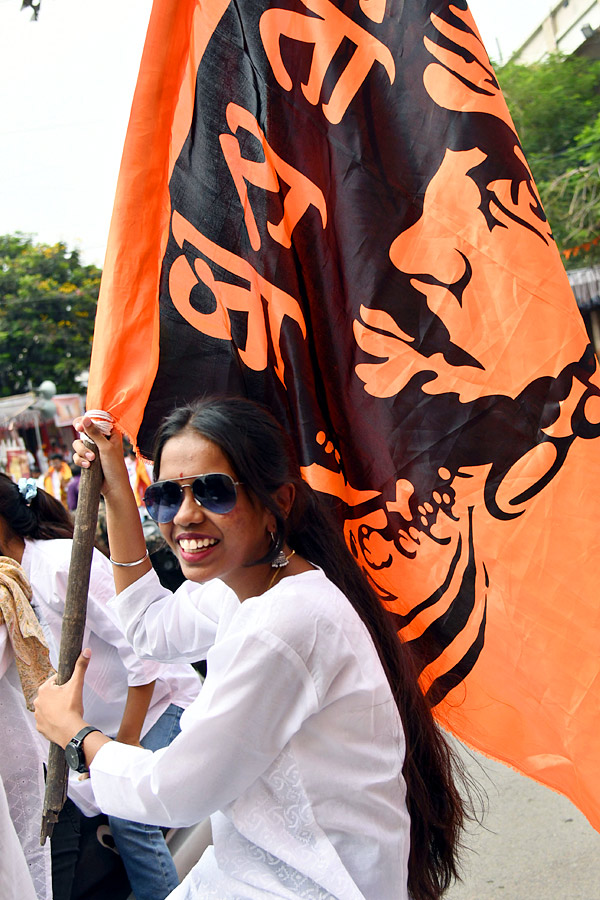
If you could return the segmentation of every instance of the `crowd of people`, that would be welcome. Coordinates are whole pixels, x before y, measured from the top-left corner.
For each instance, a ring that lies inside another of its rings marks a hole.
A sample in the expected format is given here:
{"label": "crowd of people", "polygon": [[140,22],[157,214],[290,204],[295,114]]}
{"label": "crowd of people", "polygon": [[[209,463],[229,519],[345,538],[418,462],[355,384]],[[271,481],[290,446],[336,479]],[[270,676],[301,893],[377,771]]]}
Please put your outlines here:
{"label": "crowd of people", "polygon": [[[458,874],[461,830],[470,808],[460,769],[421,692],[409,652],[347,548],[337,522],[302,477],[288,437],[266,410],[242,398],[205,400],[171,413],[157,434],[151,473],[123,449],[120,435],[104,436],[87,416],[74,424],[97,444],[95,454],[80,439],[74,443],[74,464],[86,469],[101,457],[109,558],[94,552],[84,647],[70,682],[59,686],[51,672],[55,666],[73,530],[71,517],[61,502],[34,483],[19,485],[0,475],[0,562],[2,591],[17,595],[2,603],[0,712],[27,733],[28,751],[15,761],[2,760],[0,772],[10,806],[4,768],[22,764],[37,774],[17,775],[30,789],[20,817],[11,814],[39,899],[73,900],[81,814],[105,813],[137,900],[186,900],[302,897],[315,900],[438,900]],[[30,842],[18,823],[35,820],[42,792],[45,739],[65,747],[72,770],[68,800],[52,838],[50,855]],[[188,826],[210,818],[213,840],[180,885],[163,838],[164,829]],[[136,480],[145,482],[144,508],[177,559],[185,580],[173,593],[162,585],[148,558]],[[207,675],[202,686],[192,663],[206,658]],[[25,686],[23,671],[36,661],[33,682]],[[36,733],[29,710],[35,692]]]}
{"label": "crowd of people", "polygon": [[[74,512],[77,507],[81,468],[71,461],[71,453],[54,446],[39,448],[37,455],[25,450],[28,462],[27,477],[48,494],[63,504],[69,511]],[[130,482],[140,514],[144,517],[145,511],[143,500],[146,487],[152,482],[152,466],[149,461],[138,458],[131,445],[124,446],[124,459]],[[19,475],[6,471],[18,483]],[[43,460],[43,472],[39,470],[40,460]],[[19,474],[22,466],[18,466]]]}
{"label": "crowd of people", "polygon": [[[69,900],[81,894],[76,884],[81,857],[97,869],[98,891],[103,887],[126,898],[132,890],[138,900],[162,900],[179,884],[176,869],[160,827],[109,816],[107,822],[111,838],[123,863],[124,875],[114,870],[114,862],[95,840],[85,847],[84,815],[100,819],[87,782],[71,777],[67,798],[47,847],[39,846],[44,790],[44,769],[49,743],[36,732],[31,703],[38,686],[57,669],[74,527],[70,510],[76,508],[80,467],[69,467],[60,454],[53,455],[44,477],[14,480],[0,472],[0,587],[2,591],[0,638],[0,725],[13,751],[0,756],[0,772],[6,831],[18,838],[27,873],[26,883],[40,900]],[[171,742],[180,730],[179,722],[183,709],[197,697],[202,682],[190,664],[169,666],[142,660],[133,653],[108,605],[115,591],[110,561],[98,549],[93,550],[84,643],[94,649],[95,660],[85,689],[85,705],[106,732],[121,742],[157,749]],[[22,881],[13,877],[2,897],[22,897]],[[31,657],[43,663],[31,666]]]}

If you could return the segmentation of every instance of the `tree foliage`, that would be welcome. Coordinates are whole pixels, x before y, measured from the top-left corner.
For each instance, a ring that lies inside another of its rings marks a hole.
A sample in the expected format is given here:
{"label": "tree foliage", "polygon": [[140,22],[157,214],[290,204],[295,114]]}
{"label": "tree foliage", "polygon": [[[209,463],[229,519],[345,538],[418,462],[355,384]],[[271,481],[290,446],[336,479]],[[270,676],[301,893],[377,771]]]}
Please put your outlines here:
{"label": "tree foliage", "polygon": [[[566,57],[556,54],[539,63],[527,66],[510,62],[498,71],[498,77],[559,247],[563,250],[588,244],[600,235],[600,62],[573,56]],[[600,243],[578,253],[578,265],[600,261]]]}
{"label": "tree foliage", "polygon": [[23,392],[47,379],[54,381],[59,393],[69,393],[80,389],[73,378],[89,366],[92,336],[101,271],[93,265],[82,266],[77,249],[69,251],[64,243],[50,245],[34,243],[31,236],[18,233],[0,236],[0,396]]}

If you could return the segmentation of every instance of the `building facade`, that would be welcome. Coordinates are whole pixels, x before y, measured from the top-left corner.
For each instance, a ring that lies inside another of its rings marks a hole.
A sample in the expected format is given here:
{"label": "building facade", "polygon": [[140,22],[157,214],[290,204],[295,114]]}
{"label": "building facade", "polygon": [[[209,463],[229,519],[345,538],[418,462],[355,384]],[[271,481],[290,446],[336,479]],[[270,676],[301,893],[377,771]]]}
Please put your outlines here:
{"label": "building facade", "polygon": [[512,61],[527,65],[540,61],[551,53],[559,52],[567,55],[576,54],[595,59],[600,58],[600,0],[561,0],[551,10],[535,30],[515,52],[512,57]]}

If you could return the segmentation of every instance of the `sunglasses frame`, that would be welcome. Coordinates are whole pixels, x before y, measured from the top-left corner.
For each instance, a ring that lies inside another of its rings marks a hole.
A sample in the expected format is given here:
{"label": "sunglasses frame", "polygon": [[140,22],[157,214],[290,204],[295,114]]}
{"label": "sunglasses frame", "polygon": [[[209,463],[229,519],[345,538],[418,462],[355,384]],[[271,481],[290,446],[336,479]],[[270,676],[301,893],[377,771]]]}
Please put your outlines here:
{"label": "sunglasses frame", "polygon": [[[154,518],[154,517],[146,505],[147,512],[153,520],[159,524],[169,524],[177,514],[183,503],[184,497],[184,488],[189,487],[192,491],[192,496],[197,505],[211,513],[217,515],[227,515],[233,510],[237,502],[237,486],[242,485],[244,482],[235,481],[232,476],[226,473],[218,472],[212,472],[189,476],[183,476],[180,478],[166,479],[157,481],[148,486],[146,493],[152,488],[167,484],[173,484],[180,488],[180,498],[179,503],[171,518],[164,522]],[[234,502],[230,509],[224,512],[219,512],[211,509],[204,503],[199,500],[194,490],[194,486],[197,480],[202,480],[211,476],[219,476],[226,479],[229,479],[234,489]],[[179,482],[186,482],[180,485]]]}

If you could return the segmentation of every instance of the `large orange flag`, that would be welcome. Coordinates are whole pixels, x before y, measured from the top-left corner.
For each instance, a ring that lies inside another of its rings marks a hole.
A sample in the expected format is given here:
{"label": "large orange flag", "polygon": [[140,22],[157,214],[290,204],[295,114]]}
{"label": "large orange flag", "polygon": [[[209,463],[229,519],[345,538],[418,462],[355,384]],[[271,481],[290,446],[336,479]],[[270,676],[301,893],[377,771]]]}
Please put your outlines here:
{"label": "large orange flag", "polygon": [[155,0],[124,153],[97,318],[88,403],[112,411],[124,431],[148,454],[156,424],[173,406],[203,393],[241,393],[268,404],[294,435],[305,477],[338,508],[350,548],[420,659],[422,683],[441,721],[466,742],[569,796],[600,828],[600,602],[600,375],[526,161],[465,0]]}

